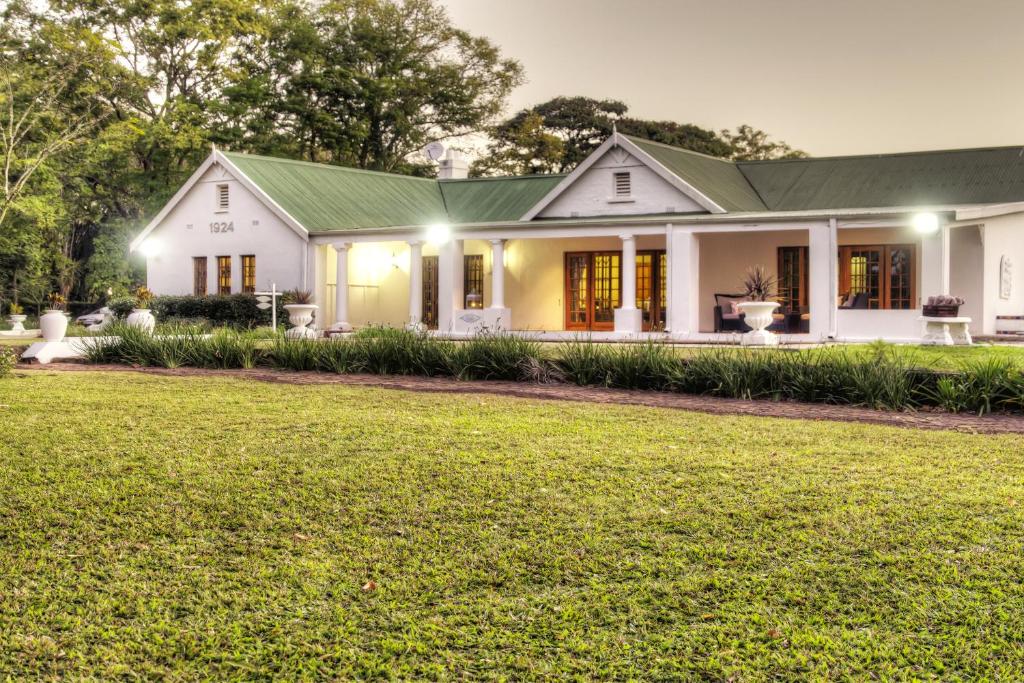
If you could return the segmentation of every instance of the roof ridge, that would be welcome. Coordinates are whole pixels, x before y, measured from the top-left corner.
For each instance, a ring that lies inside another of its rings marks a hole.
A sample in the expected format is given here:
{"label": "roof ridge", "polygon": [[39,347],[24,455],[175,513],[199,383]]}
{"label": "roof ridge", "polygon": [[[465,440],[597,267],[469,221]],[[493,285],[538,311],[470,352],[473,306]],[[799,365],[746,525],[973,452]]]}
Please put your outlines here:
{"label": "roof ridge", "polygon": [[654,145],[675,151],[702,157],[708,159],[734,165],[738,164],[735,160],[715,156],[689,149],[641,137],[620,133],[618,134],[636,143],[649,144]]}
{"label": "roof ridge", "polygon": [[850,159],[887,158],[911,156],[998,151],[1020,150],[1020,155],[1024,156],[1024,145],[1008,145],[1004,146],[992,146],[965,148],[933,149],[913,151],[882,153],[872,153],[841,155],[769,159],[738,160],[734,162],[737,166],[761,164],[776,164],[797,162],[824,161]]}
{"label": "roof ridge", "polygon": [[569,174],[563,173],[558,173],[556,174],[533,174],[502,176],[473,177],[461,178],[452,178],[436,179],[440,183],[453,183],[481,181],[517,180],[540,179],[563,178]]}
{"label": "roof ridge", "polygon": [[358,168],[317,162],[241,152],[217,150],[228,157],[238,157],[311,167],[327,170],[347,172],[359,174],[382,176],[390,178],[408,179],[436,183],[439,179],[407,175],[389,172]]}

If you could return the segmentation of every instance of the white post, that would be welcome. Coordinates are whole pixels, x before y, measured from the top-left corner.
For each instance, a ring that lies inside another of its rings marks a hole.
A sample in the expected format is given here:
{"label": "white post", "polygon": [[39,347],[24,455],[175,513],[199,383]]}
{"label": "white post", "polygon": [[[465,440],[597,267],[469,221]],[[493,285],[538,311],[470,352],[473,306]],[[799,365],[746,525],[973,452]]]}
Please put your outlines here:
{"label": "white post", "polygon": [[454,330],[456,311],[464,307],[464,297],[463,293],[464,285],[464,241],[452,239],[440,246],[438,264],[438,330],[442,332],[450,332]]}
{"label": "white post", "polygon": [[946,293],[948,286],[948,264],[945,245],[947,238],[946,230],[940,229],[934,233],[921,236],[921,249],[920,254],[921,274],[920,278],[921,288],[919,295],[920,302],[915,302],[915,307],[926,301],[928,297]]}
{"label": "white post", "polygon": [[492,258],[492,281],[491,304],[490,308],[495,309],[500,309],[505,308],[504,297],[504,239],[490,239]]}
{"label": "white post", "polygon": [[639,333],[642,329],[642,312],[636,306],[636,243],[635,236],[628,234],[623,234],[619,236],[622,241],[622,259],[621,263],[622,283],[622,291],[621,306],[614,311],[614,328],[616,332],[625,333]]}
{"label": "white post", "polygon": [[829,336],[836,305],[836,286],[832,262],[836,260],[836,254],[832,249],[833,240],[831,234],[835,225],[831,222],[827,224],[813,225],[808,228],[809,260],[808,284],[809,332],[814,341],[823,340]]}
{"label": "white post", "polygon": [[422,306],[423,302],[422,295],[423,276],[422,269],[422,243],[418,241],[409,241],[410,251],[410,264],[409,325],[418,325],[422,320]]}
{"label": "white post", "polygon": [[350,243],[343,242],[333,244],[336,251],[336,285],[335,322],[331,329],[342,330],[350,329],[349,321],[348,300],[348,259]]}
{"label": "white post", "polygon": [[665,285],[666,291],[661,293],[662,299],[662,305],[665,312],[665,331],[670,333],[673,329],[672,308],[673,257],[672,224],[666,224],[665,245],[666,253],[665,264],[666,268],[665,279]]}
{"label": "white post", "polygon": [[671,241],[671,256],[672,260],[669,302],[673,337],[684,337],[699,333],[699,243],[697,234],[691,230],[683,228],[675,228],[668,237]]}

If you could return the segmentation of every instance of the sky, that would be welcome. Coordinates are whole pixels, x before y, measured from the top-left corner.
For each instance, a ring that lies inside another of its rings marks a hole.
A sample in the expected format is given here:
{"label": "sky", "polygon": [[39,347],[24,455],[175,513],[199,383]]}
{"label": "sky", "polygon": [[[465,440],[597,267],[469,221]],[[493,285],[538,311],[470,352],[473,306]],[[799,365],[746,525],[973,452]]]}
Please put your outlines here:
{"label": "sky", "polygon": [[561,94],[623,100],[633,116],[692,123],[715,130],[747,123],[816,156],[1024,144],[1024,0],[674,0],[441,0],[457,26],[490,39],[523,64],[528,82],[514,91],[509,101],[510,113]]}

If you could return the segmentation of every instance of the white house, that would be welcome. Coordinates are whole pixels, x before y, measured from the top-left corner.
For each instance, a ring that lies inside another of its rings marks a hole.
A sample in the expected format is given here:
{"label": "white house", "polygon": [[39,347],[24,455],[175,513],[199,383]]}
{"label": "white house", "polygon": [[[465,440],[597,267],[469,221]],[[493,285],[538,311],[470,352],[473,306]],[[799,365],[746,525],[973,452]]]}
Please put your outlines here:
{"label": "white house", "polygon": [[486,324],[507,329],[625,335],[665,335],[682,340],[718,340],[742,327],[727,295],[737,292],[746,269],[760,264],[778,277],[781,307],[774,326],[797,340],[920,340],[922,300],[945,292],[966,298],[960,314],[971,317],[974,334],[994,334],[998,318],[1024,315],[1024,289],[1015,280],[1014,265],[1024,263],[1024,147],[786,160],[733,162],[615,133],[571,174],[469,179],[463,159],[452,153],[442,160],[437,181],[215,150],[131,245],[147,255],[148,286],[158,294],[215,294],[276,287],[311,289],[320,308],[319,325],[420,322],[443,333],[462,334]]}

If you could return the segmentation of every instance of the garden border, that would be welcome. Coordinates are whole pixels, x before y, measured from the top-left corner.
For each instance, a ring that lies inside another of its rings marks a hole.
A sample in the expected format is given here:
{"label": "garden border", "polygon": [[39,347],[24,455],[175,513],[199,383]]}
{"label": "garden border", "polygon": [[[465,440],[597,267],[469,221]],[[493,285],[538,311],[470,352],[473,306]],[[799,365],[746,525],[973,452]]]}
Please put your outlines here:
{"label": "garden border", "polygon": [[984,434],[1024,434],[1024,416],[994,412],[983,416],[937,411],[892,412],[852,406],[758,399],[754,400],[642,390],[633,390],[563,384],[533,384],[520,382],[487,380],[460,381],[452,378],[403,375],[336,374],[311,371],[279,370],[268,368],[221,370],[184,367],[173,369],[106,364],[63,363],[56,362],[45,366],[19,365],[17,370],[44,371],[105,371],[130,372],[173,377],[194,377],[213,376],[297,385],[345,385],[433,393],[481,394],[540,400],[555,400],[667,408],[712,414],[863,423],[915,429],[942,430]]}

